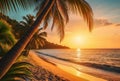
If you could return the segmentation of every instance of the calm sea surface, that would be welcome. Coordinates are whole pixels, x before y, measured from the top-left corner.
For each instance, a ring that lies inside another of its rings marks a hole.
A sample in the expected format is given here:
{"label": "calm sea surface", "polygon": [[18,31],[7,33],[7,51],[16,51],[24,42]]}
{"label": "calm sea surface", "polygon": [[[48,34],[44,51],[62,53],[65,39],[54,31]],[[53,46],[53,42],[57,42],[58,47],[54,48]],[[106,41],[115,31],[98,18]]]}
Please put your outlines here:
{"label": "calm sea surface", "polygon": [[93,50],[91,49],[87,50],[86,48],[86,50],[74,49],[47,49],[43,50],[37,50],[37,51],[40,55],[41,56],[47,59],[53,61],[57,61],[55,62],[60,61],[64,61],[62,62],[67,61],[71,61],[79,63],[93,63],[103,65],[103,64],[107,65],[120,67],[120,49],[97,49]]}

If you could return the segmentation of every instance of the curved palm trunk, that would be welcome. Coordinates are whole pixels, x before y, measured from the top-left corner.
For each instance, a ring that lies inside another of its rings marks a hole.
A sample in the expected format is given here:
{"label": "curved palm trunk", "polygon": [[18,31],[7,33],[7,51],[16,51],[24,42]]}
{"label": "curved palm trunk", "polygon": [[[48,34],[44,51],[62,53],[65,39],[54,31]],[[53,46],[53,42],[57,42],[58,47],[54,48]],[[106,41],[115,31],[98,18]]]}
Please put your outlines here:
{"label": "curved palm trunk", "polygon": [[20,39],[12,49],[0,60],[0,80],[2,78],[12,65],[20,55],[22,51],[30,40],[36,31],[39,25],[47,14],[48,14],[49,11],[53,5],[55,0],[48,0],[48,4],[47,2],[46,5],[42,11],[40,15],[39,15],[34,23],[24,36]]}

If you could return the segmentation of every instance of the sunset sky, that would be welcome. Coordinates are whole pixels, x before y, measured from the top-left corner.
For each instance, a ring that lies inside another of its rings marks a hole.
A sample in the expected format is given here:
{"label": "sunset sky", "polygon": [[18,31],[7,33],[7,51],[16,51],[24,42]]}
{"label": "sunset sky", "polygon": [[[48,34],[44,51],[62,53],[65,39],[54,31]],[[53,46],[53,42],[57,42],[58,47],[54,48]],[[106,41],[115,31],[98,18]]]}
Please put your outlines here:
{"label": "sunset sky", "polygon": [[[120,0],[86,0],[91,6],[93,10],[94,14],[94,28],[92,32],[90,33],[88,30],[86,23],[84,22],[83,21],[79,15],[76,15],[70,14],[70,20],[68,24],[67,24],[65,28],[65,32],[66,32],[64,40],[60,43],[59,40],[59,36],[58,36],[56,31],[55,30],[51,32],[49,28],[47,29],[48,33],[48,37],[47,39],[48,41],[60,44],[71,47],[72,48],[120,48],[120,15]],[[22,16],[27,13],[28,14],[33,14],[33,11],[29,10],[30,11],[23,11],[20,13],[14,14],[10,14],[11,18],[16,18],[17,20],[21,20]]]}

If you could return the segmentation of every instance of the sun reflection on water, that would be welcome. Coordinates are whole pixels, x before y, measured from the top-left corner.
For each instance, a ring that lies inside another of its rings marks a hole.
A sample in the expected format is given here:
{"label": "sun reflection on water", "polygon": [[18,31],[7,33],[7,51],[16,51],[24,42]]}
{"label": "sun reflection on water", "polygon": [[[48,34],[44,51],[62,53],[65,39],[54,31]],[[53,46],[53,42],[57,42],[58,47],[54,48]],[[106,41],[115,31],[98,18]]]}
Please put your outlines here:
{"label": "sun reflection on water", "polygon": [[81,54],[80,52],[80,48],[77,48],[77,58],[80,58]]}

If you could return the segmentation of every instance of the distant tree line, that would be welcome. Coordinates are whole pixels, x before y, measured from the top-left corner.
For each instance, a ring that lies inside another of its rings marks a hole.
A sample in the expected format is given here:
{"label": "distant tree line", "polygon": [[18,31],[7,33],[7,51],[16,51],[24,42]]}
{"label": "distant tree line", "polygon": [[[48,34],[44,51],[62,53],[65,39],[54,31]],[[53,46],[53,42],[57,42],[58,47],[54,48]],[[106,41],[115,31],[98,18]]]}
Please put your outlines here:
{"label": "distant tree line", "polygon": [[56,44],[52,43],[51,43],[47,41],[43,47],[40,48],[45,49],[69,49],[69,47]]}

